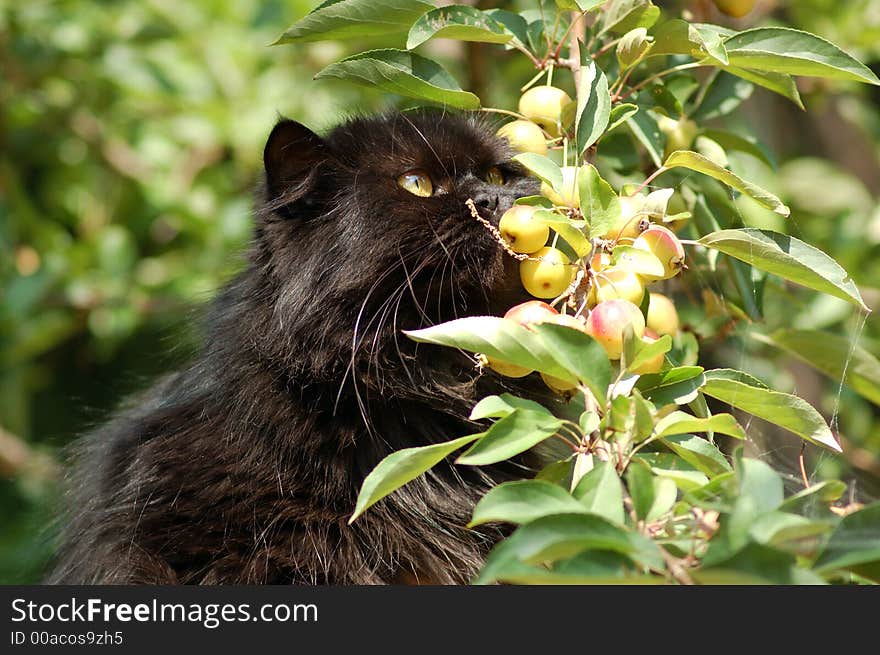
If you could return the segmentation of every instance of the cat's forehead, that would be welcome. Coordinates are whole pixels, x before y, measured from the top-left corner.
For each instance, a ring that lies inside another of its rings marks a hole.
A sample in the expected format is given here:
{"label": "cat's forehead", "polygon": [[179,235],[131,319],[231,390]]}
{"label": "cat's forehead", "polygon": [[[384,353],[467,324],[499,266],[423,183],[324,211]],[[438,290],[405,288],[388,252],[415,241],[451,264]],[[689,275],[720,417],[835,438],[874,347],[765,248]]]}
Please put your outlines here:
{"label": "cat's forehead", "polygon": [[419,112],[396,113],[378,117],[354,120],[338,128],[327,138],[338,155],[358,166],[395,173],[415,167],[438,168],[462,172],[484,168],[506,161],[511,155],[506,143],[495,136],[495,130],[481,116],[470,114],[456,114],[438,111],[423,111]]}

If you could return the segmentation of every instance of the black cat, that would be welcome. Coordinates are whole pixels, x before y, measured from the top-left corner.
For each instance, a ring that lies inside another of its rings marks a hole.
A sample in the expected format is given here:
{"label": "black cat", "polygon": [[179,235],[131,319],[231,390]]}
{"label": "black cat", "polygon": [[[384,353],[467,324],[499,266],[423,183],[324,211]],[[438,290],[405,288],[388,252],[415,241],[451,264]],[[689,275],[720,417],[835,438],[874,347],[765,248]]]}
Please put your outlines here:
{"label": "black cat", "polygon": [[510,159],[512,152],[478,116],[422,111],[351,120],[322,139],[295,121],[277,123],[264,150],[266,181],[247,269],[224,289],[212,305],[204,351],[190,367],[167,378],[83,442],[71,490],[62,546],[51,583],[274,583],[359,584],[411,582],[462,583],[471,579],[499,534],[498,528],[466,529],[473,505],[493,482],[532,475],[525,459],[482,469],[442,464],[373,507],[353,525],[348,524],[362,480],[383,457],[398,449],[443,441],[477,431],[466,418],[475,400],[504,384],[494,373],[480,375],[464,352],[415,344],[399,332],[466,315],[498,313],[521,300],[515,262],[471,213],[465,203],[471,198],[484,218],[496,223],[515,198],[537,192],[536,182]]}

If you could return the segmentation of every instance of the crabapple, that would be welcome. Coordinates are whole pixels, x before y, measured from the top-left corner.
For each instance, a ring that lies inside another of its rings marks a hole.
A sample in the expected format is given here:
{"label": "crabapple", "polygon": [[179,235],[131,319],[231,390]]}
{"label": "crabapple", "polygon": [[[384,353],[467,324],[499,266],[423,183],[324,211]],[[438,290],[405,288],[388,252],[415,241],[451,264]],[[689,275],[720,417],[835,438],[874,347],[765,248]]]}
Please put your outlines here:
{"label": "crabapple", "polygon": [[722,13],[735,18],[740,18],[750,13],[756,4],[756,0],[714,0],[715,5]]}
{"label": "crabapple", "polygon": [[619,197],[620,207],[620,212],[615,222],[606,232],[599,236],[604,239],[617,241],[623,238],[635,239],[648,223],[647,216],[642,212],[644,197],[640,195],[634,196],[623,196]]}
{"label": "crabapple", "polygon": [[540,376],[549,389],[561,394],[564,394],[574,389],[578,386],[576,382],[570,382],[548,374],[541,372]]}
{"label": "crabapple", "polygon": [[534,122],[527,120],[518,119],[504,125],[497,132],[497,136],[507,139],[513,149],[519,152],[529,152],[541,155],[546,155],[548,151],[544,134],[540,127]]}
{"label": "crabapple", "polygon": [[658,128],[666,137],[665,157],[673,152],[679,150],[685,150],[689,149],[697,134],[698,127],[694,121],[683,117],[678,120],[662,115],[657,118]]}
{"label": "crabapple", "polygon": [[660,335],[674,335],[679,329],[679,319],[676,308],[671,300],[666,296],[659,293],[651,292],[649,295],[649,304],[647,313],[646,324],[648,328]]}
{"label": "crabapple", "polygon": [[505,313],[504,318],[515,321],[525,327],[535,324],[547,321],[559,315],[557,311],[550,305],[542,301],[536,300],[532,300],[517,305],[511,308]]}
{"label": "crabapple", "polygon": [[533,86],[521,96],[519,102],[519,113],[541,126],[545,131],[553,137],[560,137],[560,128],[562,124],[564,111],[573,101],[564,90],[551,86]]}
{"label": "crabapple", "polygon": [[549,226],[533,219],[538,207],[526,205],[514,205],[501,216],[498,229],[513,251],[518,253],[529,254],[533,253],[544,246],[549,236]]}
{"label": "crabapple", "polygon": [[539,298],[554,298],[564,292],[572,282],[573,271],[569,258],[561,251],[552,247],[545,247],[532,254],[530,259],[520,262],[520,276],[522,284],[528,293]]}
{"label": "crabapple", "polygon": [[636,337],[641,338],[645,330],[645,321],[639,307],[627,300],[619,299],[612,299],[597,304],[591,311],[586,323],[586,332],[596,340],[603,348],[610,359],[614,360],[619,359],[622,353],[625,327],[630,324]]}
{"label": "crabapple", "polygon": [[685,256],[684,248],[680,241],[672,231],[663,226],[655,224],[640,234],[633,243],[633,247],[648,251],[658,258],[664,267],[664,275],[643,275],[644,279],[649,282],[673,277],[679,273],[682,268]]}
{"label": "crabapple", "polygon": [[587,303],[593,305],[604,301],[618,298],[627,300],[636,305],[640,305],[644,296],[645,286],[639,275],[623,268],[613,267],[608,267],[598,273]]}

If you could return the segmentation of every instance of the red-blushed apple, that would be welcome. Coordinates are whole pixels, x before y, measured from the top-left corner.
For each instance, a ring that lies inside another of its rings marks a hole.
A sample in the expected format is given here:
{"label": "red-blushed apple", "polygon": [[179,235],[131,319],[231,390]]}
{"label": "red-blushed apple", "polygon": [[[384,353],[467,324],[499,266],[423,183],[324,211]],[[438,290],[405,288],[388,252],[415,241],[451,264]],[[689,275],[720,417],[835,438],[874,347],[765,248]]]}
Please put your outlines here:
{"label": "red-blushed apple", "polygon": [[532,254],[531,258],[520,263],[520,276],[522,284],[528,293],[538,298],[555,298],[564,292],[571,283],[574,270],[568,257],[561,251],[552,247],[545,247]]}
{"label": "red-blushed apple", "polygon": [[660,335],[673,335],[679,331],[679,319],[677,311],[673,302],[666,296],[659,293],[651,292],[649,295],[649,304],[647,314],[646,323],[647,327]]}
{"label": "red-blushed apple", "polygon": [[624,332],[627,325],[631,325],[636,337],[641,338],[645,330],[645,323],[643,315],[636,305],[626,300],[614,299],[597,304],[590,312],[586,325],[586,332],[591,336],[604,348],[609,359],[616,360],[622,355]]}
{"label": "red-blushed apple", "polygon": [[660,260],[664,267],[664,274],[656,276],[652,275],[643,275],[644,279],[648,282],[674,277],[681,271],[685,257],[684,247],[676,235],[666,227],[659,225],[654,225],[640,234],[633,243],[633,247],[642,249],[652,253]]}
{"label": "red-blushed apple", "polygon": [[527,120],[518,119],[504,125],[497,132],[497,136],[507,139],[513,149],[519,152],[529,152],[545,156],[548,151],[544,134],[541,128],[534,122]]}
{"label": "red-blushed apple", "polygon": [[542,127],[552,137],[560,136],[560,127],[565,127],[562,123],[566,107],[573,102],[564,90],[554,87],[545,85],[532,87],[521,96],[519,102],[519,113]]}
{"label": "red-blushed apple", "polygon": [[514,205],[503,214],[500,220],[498,229],[513,251],[524,254],[532,254],[544,246],[549,236],[549,226],[533,219],[538,207],[526,205]]}
{"label": "red-blushed apple", "polygon": [[532,300],[517,305],[511,308],[505,313],[504,318],[515,321],[521,325],[526,327],[530,325],[547,321],[559,316],[559,313],[550,305],[542,301],[536,300]]}

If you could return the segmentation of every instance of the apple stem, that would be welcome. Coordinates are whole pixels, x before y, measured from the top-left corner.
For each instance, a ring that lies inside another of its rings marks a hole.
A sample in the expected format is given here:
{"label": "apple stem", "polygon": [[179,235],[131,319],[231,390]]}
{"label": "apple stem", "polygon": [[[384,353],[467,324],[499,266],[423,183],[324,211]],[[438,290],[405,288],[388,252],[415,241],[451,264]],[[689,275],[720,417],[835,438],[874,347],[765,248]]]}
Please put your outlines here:
{"label": "apple stem", "polygon": [[655,179],[670,169],[666,168],[668,167],[662,166],[659,168],[647,178],[629,195],[630,198],[634,197],[638,194]]}

